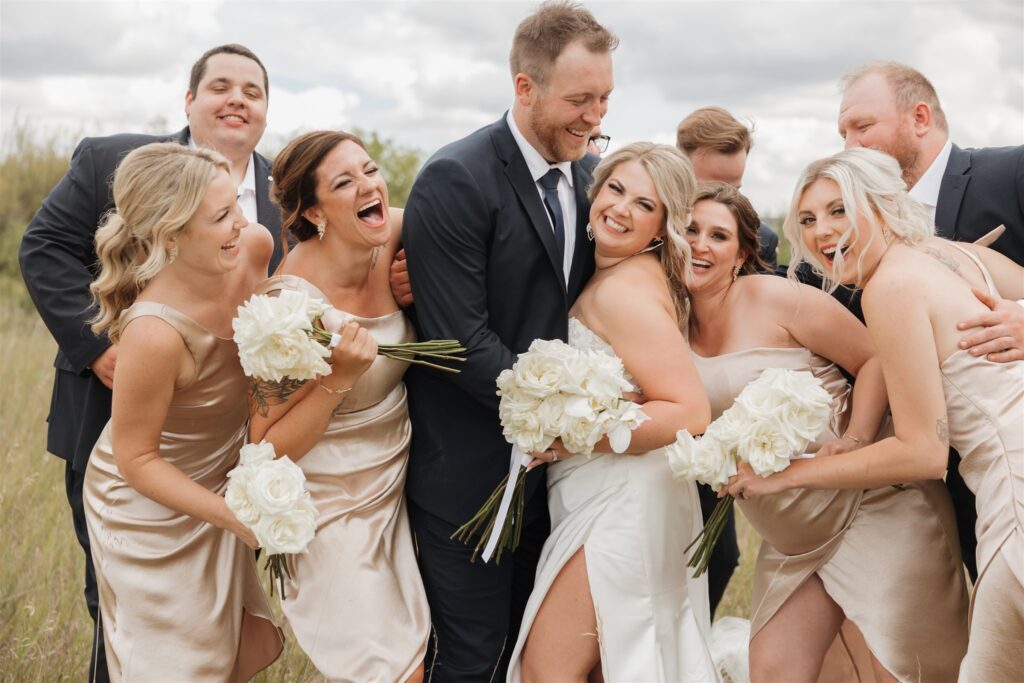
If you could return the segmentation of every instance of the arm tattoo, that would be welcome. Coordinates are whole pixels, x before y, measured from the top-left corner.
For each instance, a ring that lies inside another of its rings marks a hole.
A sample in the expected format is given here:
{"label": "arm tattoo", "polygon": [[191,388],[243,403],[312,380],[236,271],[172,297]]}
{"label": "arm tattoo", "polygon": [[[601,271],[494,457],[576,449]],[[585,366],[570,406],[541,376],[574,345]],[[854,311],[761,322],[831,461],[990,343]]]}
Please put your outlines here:
{"label": "arm tattoo", "polygon": [[949,445],[949,437],[948,422],[946,418],[943,418],[936,421],[936,433],[941,443],[948,447]]}
{"label": "arm tattoo", "polygon": [[256,407],[260,415],[264,417],[268,415],[271,406],[283,403],[307,381],[285,378],[279,382],[260,380],[253,377],[250,381],[249,396],[250,400]]}
{"label": "arm tattoo", "polygon": [[923,251],[937,260],[949,269],[955,274],[960,275],[960,267],[958,263],[949,256],[937,248],[929,246],[923,247]]}

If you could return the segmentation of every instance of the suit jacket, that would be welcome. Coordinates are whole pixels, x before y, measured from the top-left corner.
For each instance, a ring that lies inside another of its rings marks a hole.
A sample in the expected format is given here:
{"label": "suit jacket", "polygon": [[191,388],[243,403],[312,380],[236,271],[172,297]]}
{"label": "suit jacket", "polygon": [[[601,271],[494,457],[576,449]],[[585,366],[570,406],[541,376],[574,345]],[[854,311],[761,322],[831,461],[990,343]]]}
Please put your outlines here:
{"label": "suit jacket", "polygon": [[777,258],[777,254],[779,239],[777,234],[766,224],[761,221],[758,232],[759,250],[760,256],[767,266],[765,272],[772,273],[778,268]]}
{"label": "suit jacket", "polygon": [[[112,182],[117,165],[133,149],[154,142],[189,143],[188,127],[174,134],[162,136],[129,134],[83,139],[73,153],[68,172],[51,191],[26,229],[19,250],[20,268],[34,305],[59,346],[54,365],[57,371],[50,405],[47,450],[71,463],[75,470],[83,471],[96,440],[109,419],[111,393],[87,367],[111,345],[107,337],[92,334],[87,322],[94,312],[88,286],[99,272],[95,246],[95,233],[104,214],[113,209]],[[280,215],[269,199],[270,161],[255,153],[255,174],[258,214],[261,223],[277,238],[280,232]],[[281,246],[276,244],[271,269],[280,259]]]}
{"label": "suit jacket", "polygon": [[[508,471],[510,447],[501,434],[495,378],[537,339],[567,339],[567,312],[594,270],[593,249],[586,236],[589,206],[586,194],[596,157],[572,163],[573,185],[577,203],[576,246],[567,287],[549,219],[523,157],[504,117],[496,122],[439,150],[424,166],[414,184],[405,209],[403,234],[415,304],[414,316],[419,339],[455,338],[467,347],[467,362],[459,364],[460,374],[454,375],[413,366],[406,375],[413,436],[406,492],[417,505],[456,525],[469,519]],[[528,479],[528,487],[534,490],[544,475],[539,472]]]}
{"label": "suit jacket", "polygon": [[1019,264],[1024,264],[1024,146],[993,148],[963,149],[953,144],[940,187],[935,218],[937,234],[960,241],[972,242],[1002,223],[1006,226],[1006,232],[990,246]]}

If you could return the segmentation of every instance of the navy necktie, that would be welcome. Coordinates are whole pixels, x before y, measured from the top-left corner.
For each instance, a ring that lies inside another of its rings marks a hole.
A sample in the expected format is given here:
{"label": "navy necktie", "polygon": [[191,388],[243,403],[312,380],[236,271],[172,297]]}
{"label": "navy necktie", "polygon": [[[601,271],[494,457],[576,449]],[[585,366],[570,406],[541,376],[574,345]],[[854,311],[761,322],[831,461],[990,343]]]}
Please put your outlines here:
{"label": "navy necktie", "polygon": [[554,226],[554,234],[557,247],[557,252],[560,256],[564,256],[565,246],[565,228],[563,211],[559,200],[557,187],[563,172],[557,168],[551,168],[539,181],[544,191],[544,203]]}

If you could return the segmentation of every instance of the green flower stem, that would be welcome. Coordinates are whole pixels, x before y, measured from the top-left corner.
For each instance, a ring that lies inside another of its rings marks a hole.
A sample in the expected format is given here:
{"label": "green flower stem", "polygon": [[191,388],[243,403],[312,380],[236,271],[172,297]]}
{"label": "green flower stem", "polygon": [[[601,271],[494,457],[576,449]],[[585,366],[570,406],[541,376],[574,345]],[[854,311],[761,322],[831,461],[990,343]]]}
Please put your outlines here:
{"label": "green flower stem", "polygon": [[[453,368],[430,362],[422,358],[430,358],[449,361],[466,362],[465,358],[461,355],[467,350],[456,340],[428,340],[428,341],[378,345],[378,355],[400,361],[429,367],[439,370],[452,373],[460,373],[458,369]],[[326,346],[332,340],[332,333],[315,324],[309,333],[312,337]]]}
{"label": "green flower stem", "polygon": [[700,576],[707,570],[713,550],[728,520],[728,516],[733,506],[734,501],[733,497],[727,495],[719,501],[701,532],[686,548],[687,553],[696,545],[696,550],[687,565],[695,569],[694,576]]}
{"label": "green flower stem", "polygon": [[468,544],[483,526],[470,560],[475,562],[479,554],[486,546],[492,533],[500,533],[496,548],[495,563],[499,564],[504,549],[514,551],[518,546],[521,534],[521,521],[524,517],[526,467],[521,467],[515,481],[509,512],[500,531],[495,529],[498,509],[508,483],[507,474],[471,519],[457,529],[449,538]]}

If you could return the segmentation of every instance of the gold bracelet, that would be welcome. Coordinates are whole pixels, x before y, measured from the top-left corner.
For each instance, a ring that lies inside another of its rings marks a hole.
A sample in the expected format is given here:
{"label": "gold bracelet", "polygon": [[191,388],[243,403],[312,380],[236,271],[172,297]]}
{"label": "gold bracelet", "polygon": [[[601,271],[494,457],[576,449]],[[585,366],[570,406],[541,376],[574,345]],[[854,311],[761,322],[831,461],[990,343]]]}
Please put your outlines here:
{"label": "gold bracelet", "polygon": [[327,393],[332,396],[341,396],[351,391],[352,387],[341,389],[332,389],[323,384],[321,377],[318,383],[318,385]]}

